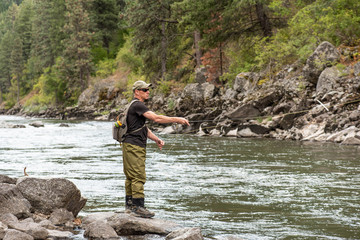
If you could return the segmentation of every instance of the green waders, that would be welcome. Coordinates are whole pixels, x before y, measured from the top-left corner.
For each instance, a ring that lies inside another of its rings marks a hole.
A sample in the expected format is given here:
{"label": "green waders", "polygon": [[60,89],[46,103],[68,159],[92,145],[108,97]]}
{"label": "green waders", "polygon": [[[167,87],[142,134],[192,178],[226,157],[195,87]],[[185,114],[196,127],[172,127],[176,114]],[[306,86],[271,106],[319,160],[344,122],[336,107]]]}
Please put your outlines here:
{"label": "green waders", "polygon": [[126,177],[125,184],[125,188],[126,196],[134,198],[144,198],[144,185],[146,181],[145,165],[146,153],[146,149],[129,143],[123,143],[122,150],[123,148],[123,163],[124,173]]}

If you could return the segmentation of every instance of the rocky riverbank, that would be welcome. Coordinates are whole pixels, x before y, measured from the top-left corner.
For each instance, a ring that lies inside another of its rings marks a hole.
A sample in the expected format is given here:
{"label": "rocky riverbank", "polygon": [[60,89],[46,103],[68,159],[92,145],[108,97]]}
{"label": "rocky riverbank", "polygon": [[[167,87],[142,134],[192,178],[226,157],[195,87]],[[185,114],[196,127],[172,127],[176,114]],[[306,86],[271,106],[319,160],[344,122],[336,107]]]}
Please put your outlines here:
{"label": "rocky riverbank", "polygon": [[45,239],[49,240],[66,239],[72,239],[76,236],[81,238],[82,235],[88,239],[126,239],[136,235],[138,239],[164,239],[169,240],[173,239],[182,240],[189,239],[194,240],[203,239],[200,228],[185,228],[173,222],[155,218],[151,219],[138,218],[126,213],[119,213],[103,212],[91,214],[84,217],[78,217],[78,214],[85,205],[87,200],[82,196],[78,188],[70,180],[59,178],[54,178],[44,179],[29,177],[23,177],[16,179],[4,175],[0,175],[0,239],[7,240],[21,240]]}
{"label": "rocky riverbank", "polygon": [[[344,144],[360,145],[360,62],[356,60],[360,51],[360,47],[342,47],[336,48],[328,42],[322,42],[304,64],[296,63],[285,67],[271,77],[266,73],[247,72],[238,74],[231,87],[217,86],[206,82],[206,74],[200,68],[196,73],[196,83],[189,84],[180,92],[164,96],[160,94],[154,94],[148,105],[154,111],[172,116],[182,116],[188,118],[192,126],[185,129],[178,126],[165,126],[150,124],[150,128],[168,133],[189,133],[201,135],[213,135],[244,138],[245,137],[263,137],[286,140],[332,142]],[[17,114],[47,118],[70,119],[88,119],[113,121],[116,115],[123,110],[127,102],[120,89],[116,88],[112,82],[102,81],[83,92],[78,101],[78,106],[64,109],[48,109],[38,113],[27,112],[21,107],[1,112],[5,114]]]}

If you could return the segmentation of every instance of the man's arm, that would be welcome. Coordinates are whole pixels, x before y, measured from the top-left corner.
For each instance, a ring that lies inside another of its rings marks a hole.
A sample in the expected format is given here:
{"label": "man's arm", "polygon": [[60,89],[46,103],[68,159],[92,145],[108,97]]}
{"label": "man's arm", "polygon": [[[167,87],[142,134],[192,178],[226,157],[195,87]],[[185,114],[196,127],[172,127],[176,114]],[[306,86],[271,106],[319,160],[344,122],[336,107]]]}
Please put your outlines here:
{"label": "man's arm", "polygon": [[158,123],[177,123],[185,125],[190,125],[187,119],[179,117],[171,117],[160,115],[158,115],[151,111],[148,111],[143,114],[144,117],[148,118],[148,119]]}
{"label": "man's arm", "polygon": [[155,141],[159,148],[161,150],[165,143],[164,142],[164,141],[159,138],[154,134],[152,132],[148,127],[148,138],[154,141]]}

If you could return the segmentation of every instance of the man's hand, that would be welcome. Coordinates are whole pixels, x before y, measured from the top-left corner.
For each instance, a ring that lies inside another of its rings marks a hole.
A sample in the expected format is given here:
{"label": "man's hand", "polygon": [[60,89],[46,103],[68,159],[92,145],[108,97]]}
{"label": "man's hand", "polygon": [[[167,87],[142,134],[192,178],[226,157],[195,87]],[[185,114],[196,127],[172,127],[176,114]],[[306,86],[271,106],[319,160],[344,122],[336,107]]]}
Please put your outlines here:
{"label": "man's hand", "polygon": [[190,125],[188,120],[184,118],[180,117],[177,118],[177,123],[184,125],[190,126],[188,125]]}
{"label": "man's hand", "polygon": [[157,138],[156,143],[158,146],[161,151],[163,146],[164,146],[165,142],[163,140],[159,139],[158,140]]}

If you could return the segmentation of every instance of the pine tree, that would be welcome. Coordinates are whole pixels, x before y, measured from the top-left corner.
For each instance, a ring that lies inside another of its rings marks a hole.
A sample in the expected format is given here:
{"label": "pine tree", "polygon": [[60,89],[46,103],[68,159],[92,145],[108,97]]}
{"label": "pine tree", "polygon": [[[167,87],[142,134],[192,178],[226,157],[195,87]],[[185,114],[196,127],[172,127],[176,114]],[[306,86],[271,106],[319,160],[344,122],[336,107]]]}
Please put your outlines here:
{"label": "pine tree", "polygon": [[64,29],[67,38],[63,41],[65,47],[63,55],[63,69],[66,77],[69,93],[68,91],[69,96],[75,101],[82,90],[85,90],[88,85],[88,82],[90,78],[91,64],[90,43],[92,34],[90,31],[90,22],[88,8],[91,1],[87,0],[65,0],[66,8],[66,22]]}

